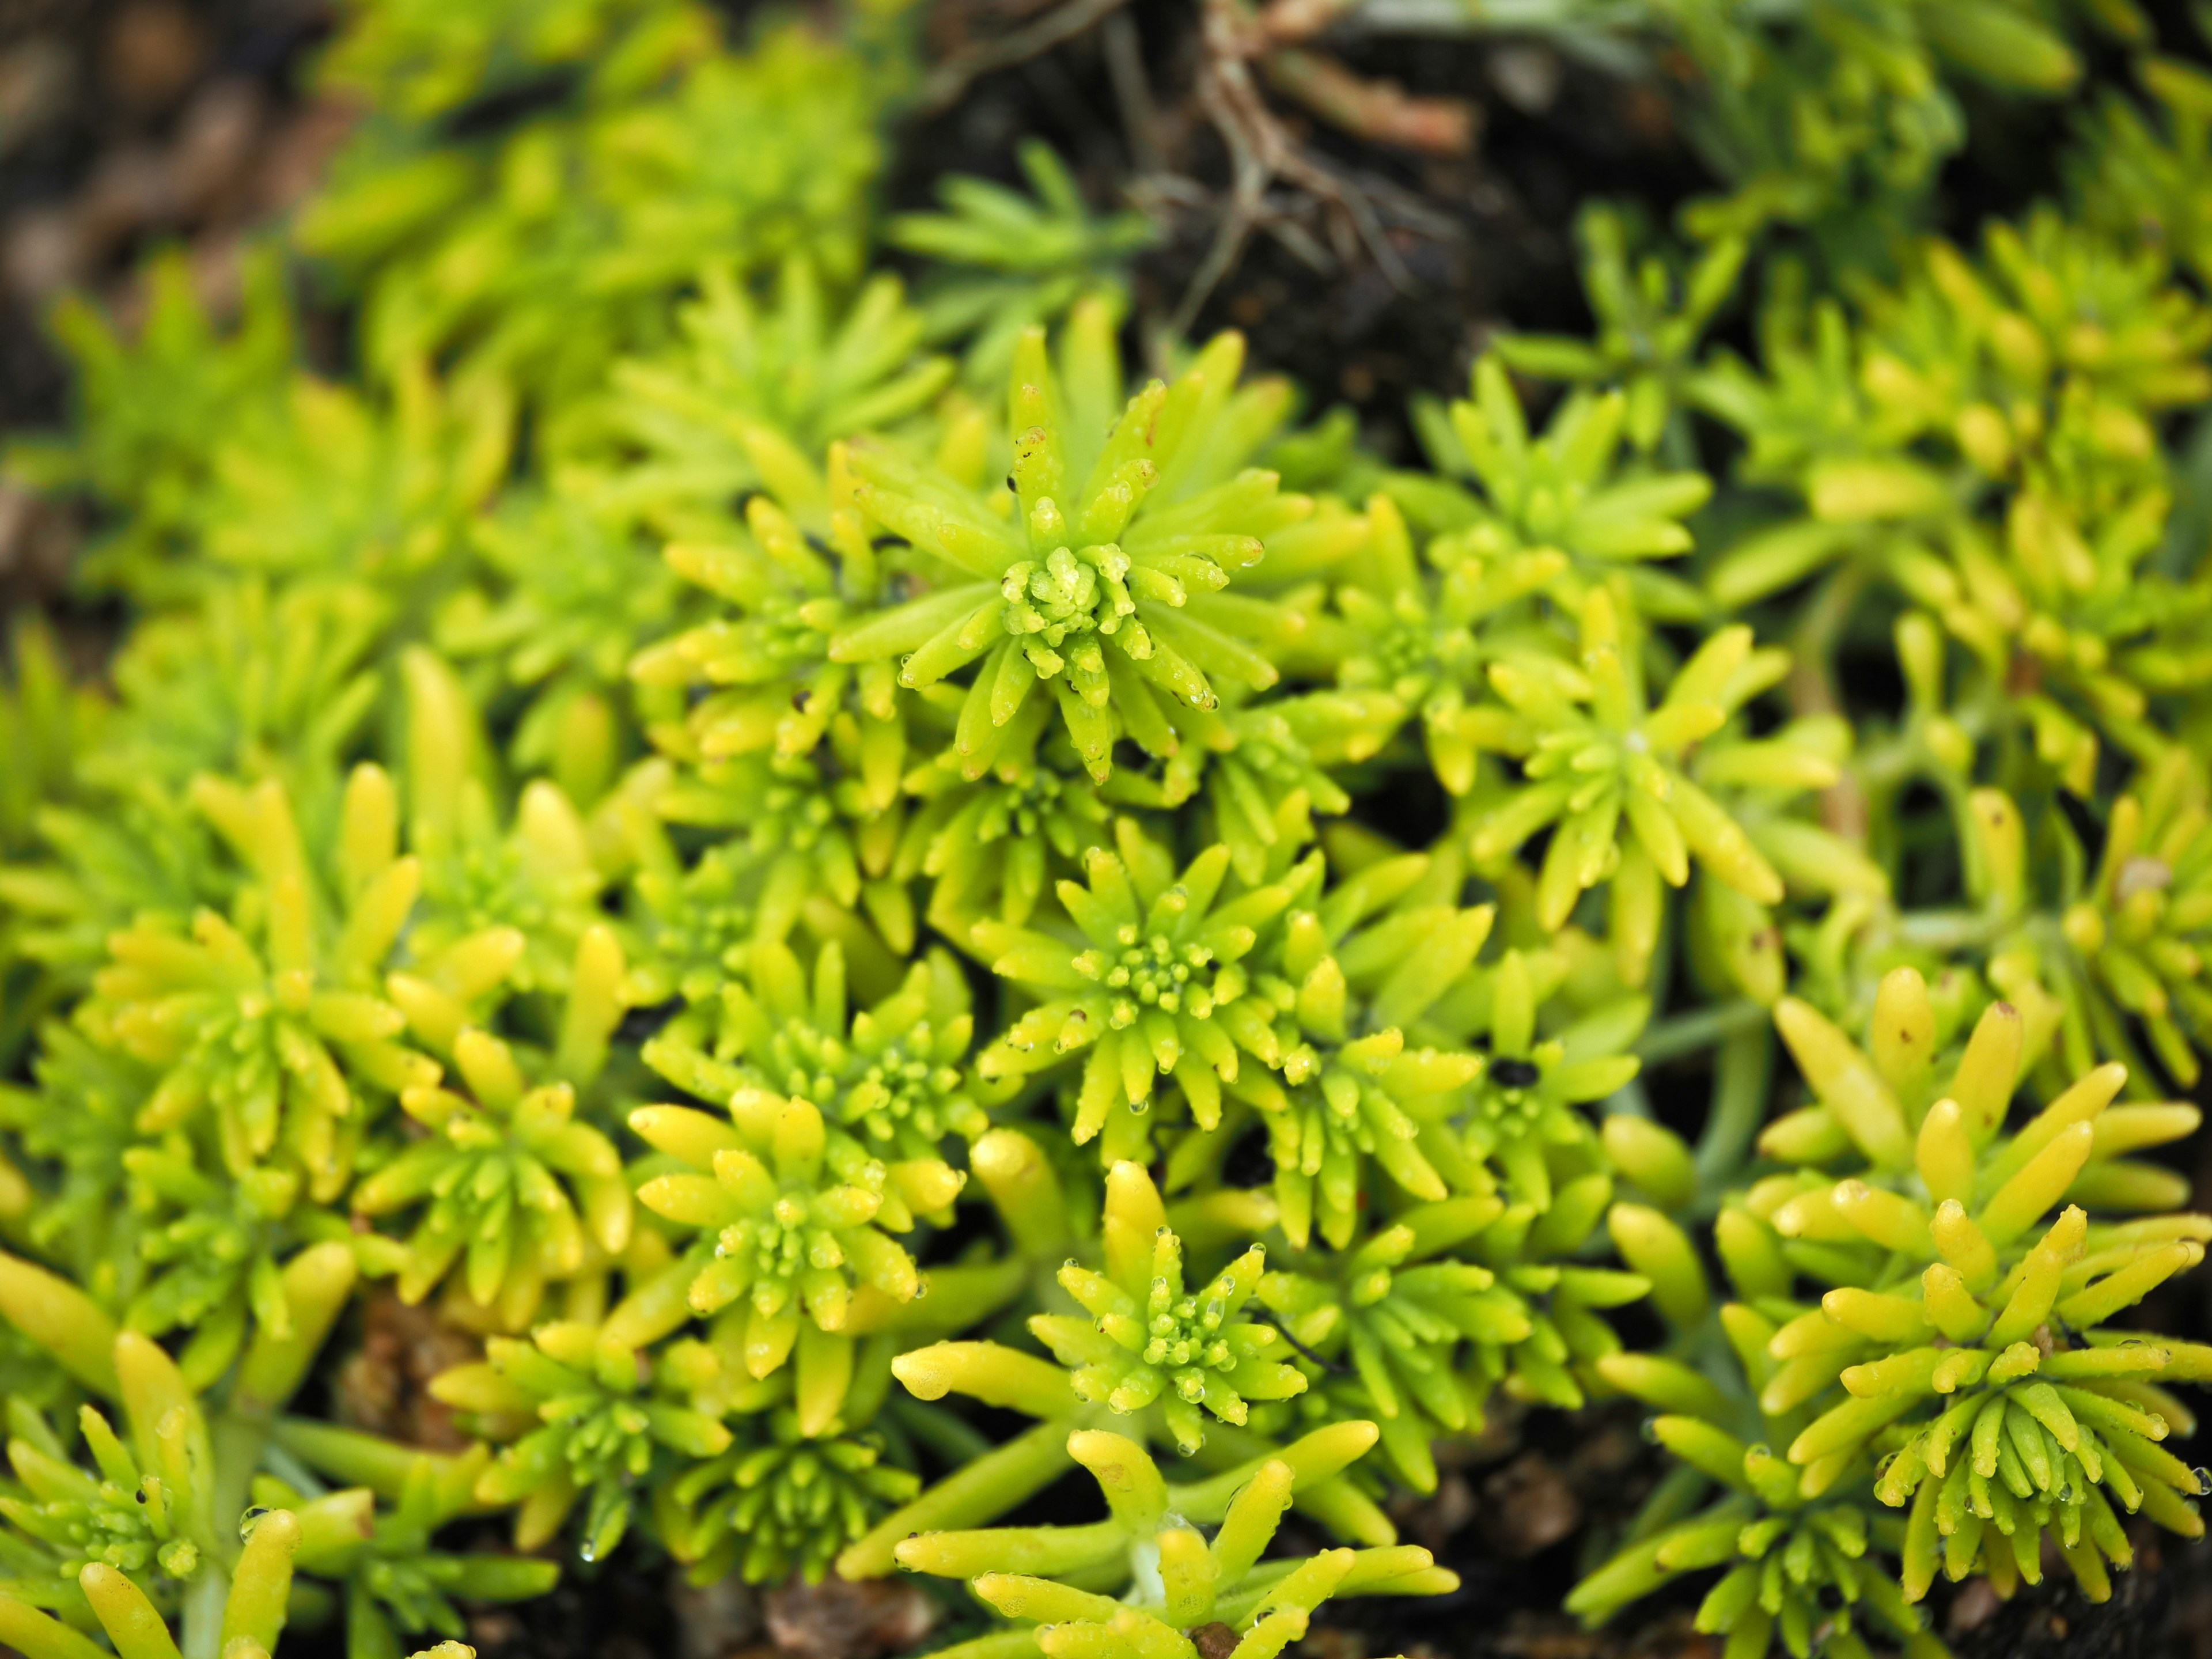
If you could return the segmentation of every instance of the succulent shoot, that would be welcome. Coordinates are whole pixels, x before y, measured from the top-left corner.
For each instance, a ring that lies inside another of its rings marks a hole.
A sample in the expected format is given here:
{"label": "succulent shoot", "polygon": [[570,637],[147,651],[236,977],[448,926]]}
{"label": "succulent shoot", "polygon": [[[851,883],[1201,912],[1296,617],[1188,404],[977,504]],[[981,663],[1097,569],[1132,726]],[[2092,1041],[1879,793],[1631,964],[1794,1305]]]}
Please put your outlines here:
{"label": "succulent shoot", "polygon": [[1306,1380],[1284,1359],[1289,1351],[1279,1331],[1243,1312],[1264,1273],[1265,1250],[1255,1244],[1200,1289],[1186,1291],[1182,1243],[1169,1225],[1157,1189],[1139,1166],[1122,1163],[1108,1173],[1102,1230],[1103,1271],[1092,1271],[1072,1262],[1060,1269],[1058,1282],[1081,1306],[1087,1318],[1041,1313],[1031,1319],[1031,1330],[1069,1370],[1076,1396],[1126,1416],[1158,1406],[1169,1437],[1187,1455],[1204,1443],[1206,1415],[1238,1425],[1248,1419],[1249,1401],[1283,1399],[1304,1390]]}
{"label": "succulent shoot", "polygon": [[732,1436],[725,1424],[652,1385],[650,1364],[633,1360],[629,1377],[603,1363],[599,1329],[577,1322],[555,1322],[539,1327],[529,1340],[492,1337],[486,1344],[486,1360],[447,1370],[432,1381],[434,1396],[467,1414],[488,1439],[504,1443],[497,1460],[484,1469],[475,1488],[478,1502],[516,1509],[516,1547],[532,1549],[556,1534],[580,1502],[586,1504],[576,1548],[586,1563],[602,1559],[617,1545],[632,1518],[635,1489],[665,1453],[695,1460],[715,1457],[730,1447]]}
{"label": "succulent shoot", "polygon": [[629,1116],[632,1130],[680,1167],[644,1183],[638,1201],[659,1218],[706,1235],[672,1269],[682,1295],[664,1329],[682,1322],[686,1314],[711,1316],[728,1310],[743,1322],[733,1332],[746,1373],[764,1379],[796,1356],[798,1405],[802,1419],[816,1429],[832,1419],[852,1376],[854,1337],[846,1328],[855,1320],[915,1299],[922,1285],[914,1259],[892,1235],[914,1229],[917,1206],[939,1210],[958,1191],[958,1176],[940,1160],[890,1167],[845,1130],[831,1128],[814,1103],[744,1086],[732,1096],[726,1118],[675,1105],[640,1108]]}
{"label": "succulent shoot", "polygon": [[1413,1546],[1326,1550],[1297,1560],[1261,1560],[1298,1486],[1341,1455],[1314,1437],[1278,1456],[1193,1488],[1171,1486],[1139,1444],[1111,1431],[1079,1431],[1068,1437],[1068,1454],[1094,1474],[1109,1504],[1109,1519],[1092,1526],[922,1533],[897,1546],[898,1562],[910,1570],[969,1580],[975,1594],[1005,1617],[1031,1626],[1036,1650],[1056,1659],[1131,1659],[1148,1654],[1193,1659],[1216,1648],[1233,1659],[1270,1659],[1304,1635],[1316,1607],[1331,1596],[1363,1594],[1443,1594],[1456,1587],[1457,1576],[1433,1565],[1428,1552]]}
{"label": "succulent shoot", "polygon": [[1007,421],[1015,440],[1009,503],[908,461],[884,445],[855,446],[851,455],[862,514],[909,544],[937,576],[926,595],[843,626],[830,643],[832,658],[857,664],[897,659],[899,684],[919,690],[975,663],[953,742],[972,776],[994,764],[1028,699],[1053,698],[1083,764],[1101,781],[1113,771],[1112,745],[1123,736],[1154,755],[1173,752],[1178,708],[1212,708],[1222,698],[1215,682],[1262,691],[1279,678],[1267,654],[1296,621],[1270,605],[1224,594],[1237,572],[1261,561],[1267,536],[1311,514],[1310,500],[1279,495],[1274,476],[1255,469],[1220,481],[1210,477],[1208,449],[1241,367],[1242,341],[1225,335],[1170,386],[1156,381],[1122,408],[1118,361],[1103,307],[1079,307],[1055,375],[1040,329],[1025,333],[1013,355]]}

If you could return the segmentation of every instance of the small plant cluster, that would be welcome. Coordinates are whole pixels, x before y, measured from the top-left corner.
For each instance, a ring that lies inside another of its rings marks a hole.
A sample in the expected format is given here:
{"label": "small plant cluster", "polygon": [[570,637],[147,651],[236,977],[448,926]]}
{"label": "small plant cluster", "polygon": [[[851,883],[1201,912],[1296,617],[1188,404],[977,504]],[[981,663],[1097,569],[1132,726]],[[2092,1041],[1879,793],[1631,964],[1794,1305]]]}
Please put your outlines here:
{"label": "small plant cluster", "polygon": [[[2187,1137],[2212,1026],[2212,504],[2172,426],[2212,392],[2197,199],[2207,102],[2193,71],[2145,58],[2165,118],[2115,103],[2080,138],[2081,195],[1955,242],[1867,236],[1956,142],[1942,62],[2047,90],[2076,73],[2051,18],[2000,2],[1870,7],[1719,80],[1709,140],[1741,160],[1674,250],[1596,206],[1583,219],[1594,337],[1501,337],[1457,399],[1412,410],[1423,459],[1392,464],[1221,335],[1129,349],[1126,266],[1150,226],[1093,212],[1048,150],[1023,152],[1029,190],[951,179],[942,211],[877,222],[866,189],[915,70],[912,20],[880,3],[731,41],[687,0],[361,0],[320,71],[366,111],[330,182],[252,263],[236,322],[210,321],[178,260],[156,260],[135,335],[74,301],[58,321],[80,365],[77,426],[9,453],[14,476],[102,509],[82,578],[132,616],[105,679],[78,680],[35,623],[15,630],[0,778],[0,1358],[12,1473],[0,1483],[0,1642],[36,1658],[265,1659],[283,1626],[336,1621],[352,1659],[456,1659],[466,1603],[527,1599],[645,1536],[702,1583],[918,1572],[968,1583],[988,1627],[962,1659],[1275,1659],[1334,1595],[1444,1594],[1458,1583],[1389,1517],[1497,1413],[1639,1400],[1674,1467],[1568,1602],[1595,1623],[1684,1574],[1729,1656],[1942,1652],[1923,1604],[1939,1574],[2010,1594],[2061,1563],[2094,1600],[2131,1559],[2130,1516],[2201,1534],[2180,1384],[2212,1381],[2212,1349],[2138,1328],[2143,1298],[2201,1261],[2212,1226],[2151,1151]],[[299,1407],[352,1308],[371,1295],[429,1307],[479,1353],[430,1381],[470,1449],[410,1447]],[[307,279],[343,296],[359,323],[350,379],[308,368],[292,294]],[[1103,1519],[1006,1524],[1077,1465],[1097,1478]],[[1544,27],[1590,46],[1664,29],[1564,8]],[[1742,56],[1757,30],[1674,21],[1702,52]],[[514,1552],[459,1552],[454,1523],[497,1515]],[[2147,40],[2124,0],[2082,10]],[[911,301],[880,244],[922,264]]]}

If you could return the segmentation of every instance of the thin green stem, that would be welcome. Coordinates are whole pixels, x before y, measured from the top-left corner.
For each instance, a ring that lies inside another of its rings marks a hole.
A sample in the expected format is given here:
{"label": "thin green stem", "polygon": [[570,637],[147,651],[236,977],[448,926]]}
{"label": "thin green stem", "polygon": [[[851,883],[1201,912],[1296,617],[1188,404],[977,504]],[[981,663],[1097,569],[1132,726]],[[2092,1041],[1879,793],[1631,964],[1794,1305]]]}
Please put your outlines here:
{"label": "thin green stem", "polygon": [[1768,1011],[1758,1002],[1742,999],[1669,1018],[1648,1028],[1634,1049],[1647,1066],[1660,1065],[1720,1043],[1743,1030],[1763,1027],[1768,1020]]}
{"label": "thin green stem", "polygon": [[1947,953],[1988,947],[2003,931],[2007,924],[2003,917],[1967,911],[1951,910],[1910,912],[1899,915],[1896,926],[1897,937],[1904,943]]}
{"label": "thin green stem", "polygon": [[1001,1447],[955,1471],[915,1501],[890,1515],[837,1558],[837,1572],[848,1578],[881,1577],[893,1569],[896,1544],[915,1532],[965,1528],[1006,1512],[1041,1490],[1073,1464],[1066,1449],[1071,1425],[1063,1419],[1041,1423]]}
{"label": "thin green stem", "polygon": [[1770,1028],[1763,1022],[1736,1030],[1722,1043],[1717,1056],[1711,1109],[1697,1147],[1695,1159],[1702,1207],[1717,1200],[1718,1188],[1735,1177],[1765,1119],[1772,1061],[1772,1036]]}

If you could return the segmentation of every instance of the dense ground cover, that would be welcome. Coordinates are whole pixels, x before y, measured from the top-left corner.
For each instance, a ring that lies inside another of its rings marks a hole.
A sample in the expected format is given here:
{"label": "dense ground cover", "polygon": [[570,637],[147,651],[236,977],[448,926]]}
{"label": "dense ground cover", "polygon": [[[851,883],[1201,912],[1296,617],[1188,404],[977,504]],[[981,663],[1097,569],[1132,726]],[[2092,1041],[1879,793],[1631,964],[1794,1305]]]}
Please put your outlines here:
{"label": "dense ground cover", "polygon": [[10,435],[0,519],[13,616],[0,786],[0,1307],[12,1479],[0,1501],[0,1638],[28,1656],[653,1651],[1269,1659],[1277,1653],[2166,1651],[2212,1627],[2173,1563],[2201,1534],[2187,1389],[2206,1376],[2195,1096],[2212,1032],[2212,587],[2204,41],[2191,16],[2094,3],[1534,4],[1509,16],[1370,1],[717,9],[674,0],[284,5],[35,7],[3,21],[0,177]]}

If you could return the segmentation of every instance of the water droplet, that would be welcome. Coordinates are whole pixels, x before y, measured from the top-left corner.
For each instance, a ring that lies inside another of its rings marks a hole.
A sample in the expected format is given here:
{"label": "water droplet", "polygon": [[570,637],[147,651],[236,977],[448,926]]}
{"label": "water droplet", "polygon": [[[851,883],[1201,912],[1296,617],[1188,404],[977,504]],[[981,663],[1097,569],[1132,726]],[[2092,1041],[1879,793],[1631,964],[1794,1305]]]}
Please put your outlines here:
{"label": "water droplet", "polygon": [[247,1509],[241,1516],[239,1525],[239,1532],[241,1541],[250,1540],[262,1518],[271,1512],[268,1507],[257,1505]]}
{"label": "water droplet", "polygon": [[1643,1437],[1647,1443],[1656,1444],[1660,1443],[1656,1418],[1646,1418],[1640,1425],[1640,1432]]}
{"label": "water droplet", "polygon": [[2198,1486],[2198,1495],[2212,1495],[2212,1468],[2199,1466],[2193,1470]]}
{"label": "water droplet", "polygon": [[579,1545],[578,1553],[580,1559],[587,1564],[595,1562],[598,1558],[598,1552],[594,1540],[586,1539]]}

